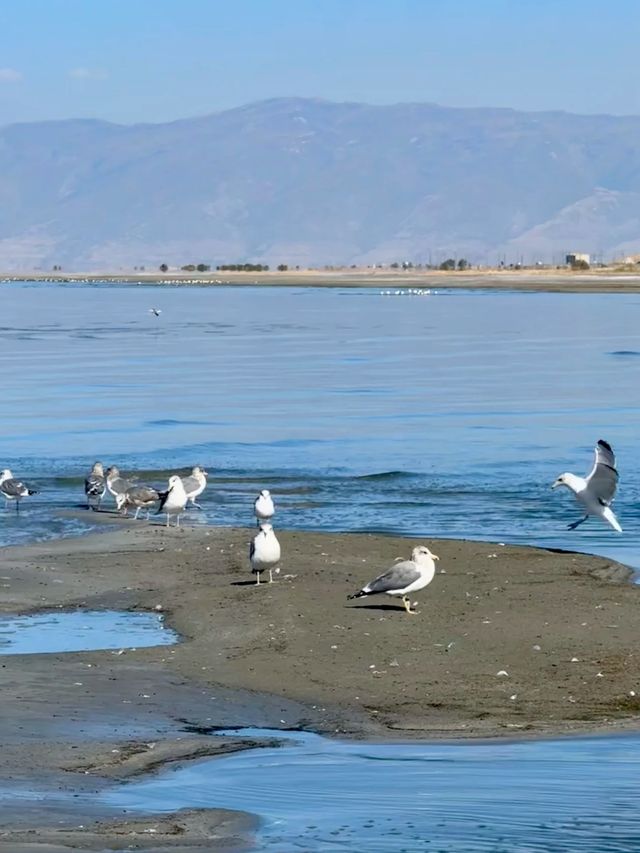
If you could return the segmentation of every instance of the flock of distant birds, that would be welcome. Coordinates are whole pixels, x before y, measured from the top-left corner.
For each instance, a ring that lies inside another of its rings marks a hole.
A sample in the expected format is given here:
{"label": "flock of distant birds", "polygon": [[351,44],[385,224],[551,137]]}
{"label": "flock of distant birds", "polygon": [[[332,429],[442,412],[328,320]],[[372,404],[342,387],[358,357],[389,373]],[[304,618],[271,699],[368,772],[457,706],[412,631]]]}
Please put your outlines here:
{"label": "flock of distant birds", "polygon": [[[175,526],[179,528],[180,518],[189,504],[201,509],[196,500],[206,489],[208,472],[202,466],[194,466],[189,476],[173,475],[169,477],[167,490],[160,490],[122,478],[118,468],[112,465],[105,470],[101,462],[95,462],[86,478],[84,487],[88,508],[98,510],[107,491],[113,496],[118,512],[126,516],[130,507],[135,509],[134,520],[145,509],[149,520],[151,508],[158,505],[156,514],[165,514],[167,528],[173,515],[176,519]],[[619,477],[612,448],[605,440],[599,440],[596,445],[594,466],[584,479],[568,472],[560,475],[551,487],[565,487],[571,491],[584,512],[584,516],[568,526],[574,530],[591,516],[600,518],[619,533],[623,530],[611,508],[616,492]],[[401,598],[407,613],[416,613],[417,601],[412,604],[409,596],[430,584],[435,575],[435,562],[440,558],[423,545],[414,548],[410,559],[396,563],[349,598],[358,598],[382,593]],[[253,504],[255,517],[259,528],[250,545],[249,560],[258,585],[262,572],[268,572],[270,584],[281,560],[281,547],[271,522],[276,511],[271,492],[265,489],[260,491]],[[8,503],[15,499],[17,512],[22,499],[37,492],[13,477],[9,468],[0,472],[0,492]]]}

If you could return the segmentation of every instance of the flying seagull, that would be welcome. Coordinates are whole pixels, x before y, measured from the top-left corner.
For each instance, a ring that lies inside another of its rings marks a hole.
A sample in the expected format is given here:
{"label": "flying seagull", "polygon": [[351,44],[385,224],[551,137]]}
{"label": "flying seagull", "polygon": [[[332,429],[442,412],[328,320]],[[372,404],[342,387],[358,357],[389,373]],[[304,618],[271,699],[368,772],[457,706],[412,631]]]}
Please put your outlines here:
{"label": "flying seagull", "polygon": [[274,503],[269,490],[263,489],[259,494],[254,503],[254,511],[259,526],[262,521],[269,521],[275,513]]}
{"label": "flying seagull", "polygon": [[37,491],[30,489],[22,482],[14,478],[9,469],[5,469],[0,472],[0,492],[5,499],[7,507],[10,500],[16,500],[16,511],[19,512],[19,503],[22,498],[38,493]]}
{"label": "flying seagull", "polygon": [[575,498],[585,511],[584,517],[569,525],[568,529],[574,529],[587,520],[589,516],[596,516],[601,518],[617,531],[622,533],[622,529],[610,506],[614,499],[617,487],[619,476],[615,466],[615,457],[611,447],[605,440],[599,440],[595,448],[595,459],[594,466],[586,478],[579,477],[572,473],[562,473],[552,485],[553,489],[563,485],[574,493]]}
{"label": "flying seagull", "polygon": [[279,561],[281,556],[281,550],[279,542],[275,535],[272,525],[264,522],[251,543],[249,555],[252,571],[256,576],[256,584],[260,584],[260,574],[264,571],[269,571],[269,583],[273,583],[273,570]]}
{"label": "flying seagull", "polygon": [[[99,510],[102,499],[106,491],[106,482],[104,469],[102,462],[95,462],[85,480],[84,489],[87,500],[87,505],[88,509],[92,509]],[[95,506],[92,502],[92,498],[97,498],[97,502]]]}
{"label": "flying seagull", "polygon": [[200,466],[196,466],[192,468],[191,476],[181,478],[183,487],[187,496],[187,500],[191,502],[194,507],[201,509],[203,508],[194,500],[203,492],[207,485],[207,480],[208,472]]}
{"label": "flying seagull", "polygon": [[418,546],[413,549],[411,559],[397,563],[365,586],[358,592],[347,597],[351,599],[382,593],[392,596],[401,596],[407,614],[412,614],[416,612],[412,608],[408,595],[425,587],[432,581],[435,575],[435,560],[439,560],[438,556],[434,554],[425,546]]}
{"label": "flying seagull", "polygon": [[157,317],[162,313],[161,309],[157,308],[151,308],[150,307],[149,312],[150,313]]}
{"label": "flying seagull", "polygon": [[176,527],[179,527],[179,520],[180,516],[184,511],[187,501],[187,496],[180,477],[176,475],[172,475],[169,479],[168,484],[168,491],[160,493],[160,505],[156,514],[165,513],[167,517],[166,527],[170,527],[170,515],[176,515]]}

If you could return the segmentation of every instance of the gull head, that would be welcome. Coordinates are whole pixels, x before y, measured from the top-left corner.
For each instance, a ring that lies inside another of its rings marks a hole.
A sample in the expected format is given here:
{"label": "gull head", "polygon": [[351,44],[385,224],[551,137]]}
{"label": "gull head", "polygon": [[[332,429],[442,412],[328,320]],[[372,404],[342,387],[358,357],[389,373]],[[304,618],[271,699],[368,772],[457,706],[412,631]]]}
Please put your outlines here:
{"label": "gull head", "polygon": [[262,533],[267,534],[273,532],[273,527],[271,524],[267,523],[263,523],[262,525],[261,523],[259,528]]}
{"label": "gull head", "polygon": [[192,475],[197,477],[198,476],[202,475],[203,476],[208,476],[208,472],[203,468],[200,466],[194,466],[192,469]]}
{"label": "gull head", "polygon": [[12,479],[12,474],[10,470],[8,469],[3,469],[0,473],[0,482],[2,482],[8,479]]}
{"label": "gull head", "polygon": [[552,490],[558,487],[563,486],[570,488],[569,484],[569,480],[571,475],[567,473],[563,473],[557,478],[551,486]]}
{"label": "gull head", "polygon": [[176,475],[173,475],[169,477],[168,483],[170,488],[174,487],[175,486],[180,483],[180,477]]}
{"label": "gull head", "polygon": [[115,466],[110,466],[106,472],[106,477],[109,479],[114,479],[120,476],[119,469]]}
{"label": "gull head", "polygon": [[270,496],[270,491],[266,489],[264,489],[260,491],[260,496],[265,498],[269,498]]}
{"label": "gull head", "polygon": [[92,473],[99,476],[104,476],[104,470],[103,465],[100,461],[96,461],[92,467]]}
{"label": "gull head", "polygon": [[433,560],[439,560],[439,557],[431,552],[427,546],[418,546],[412,550],[412,560],[417,563],[423,562],[428,559]]}

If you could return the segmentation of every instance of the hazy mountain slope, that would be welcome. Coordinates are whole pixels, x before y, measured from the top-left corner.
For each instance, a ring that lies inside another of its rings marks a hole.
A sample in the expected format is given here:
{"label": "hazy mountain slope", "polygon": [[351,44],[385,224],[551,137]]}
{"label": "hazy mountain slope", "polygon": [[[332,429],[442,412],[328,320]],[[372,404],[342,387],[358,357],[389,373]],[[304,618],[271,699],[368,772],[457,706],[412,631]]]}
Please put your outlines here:
{"label": "hazy mountain slope", "polygon": [[494,260],[500,256],[548,259],[565,251],[634,251],[640,247],[640,118],[521,112],[491,109],[450,109],[421,103],[381,107],[303,99],[276,99],[201,118],[158,125],[120,126],[98,121],[81,120],[13,125],[0,129],[0,269],[27,269],[61,264],[66,268],[91,268],[247,260],[308,264],[439,260],[446,255],[465,255],[475,261]]}

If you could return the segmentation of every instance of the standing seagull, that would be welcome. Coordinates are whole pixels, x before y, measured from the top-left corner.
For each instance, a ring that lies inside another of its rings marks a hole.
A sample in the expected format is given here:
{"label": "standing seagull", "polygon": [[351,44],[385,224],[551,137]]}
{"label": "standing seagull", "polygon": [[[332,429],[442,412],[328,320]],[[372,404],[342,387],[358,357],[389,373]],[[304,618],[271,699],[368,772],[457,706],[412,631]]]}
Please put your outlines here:
{"label": "standing seagull", "polygon": [[149,517],[150,508],[160,499],[160,495],[157,490],[149,486],[140,485],[138,486],[131,486],[125,491],[120,505],[123,511],[123,515],[127,515],[128,506],[136,506],[136,511],[133,520],[137,520],[140,510],[147,508],[147,520]]}
{"label": "standing seagull", "polygon": [[166,527],[170,527],[170,516],[174,514],[177,518],[175,527],[179,527],[179,520],[180,516],[184,511],[187,501],[187,496],[180,477],[176,475],[172,475],[168,480],[168,491],[160,493],[160,505],[156,514],[165,513],[167,517]]}
{"label": "standing seagull", "polygon": [[574,529],[587,520],[589,516],[597,516],[601,518],[617,531],[622,533],[622,528],[610,507],[616,492],[619,476],[615,466],[615,457],[611,447],[605,440],[599,440],[595,448],[595,459],[594,466],[586,478],[579,477],[571,473],[562,473],[552,485],[553,489],[563,485],[573,492],[578,503],[582,505],[585,511],[584,517],[569,525],[568,529]]}
{"label": "standing seagull", "polygon": [[[92,509],[99,510],[102,499],[106,491],[106,483],[103,465],[100,461],[95,462],[85,480],[84,489],[87,500],[87,505],[88,509]],[[97,498],[97,504],[94,506],[91,501],[92,498]]]}
{"label": "standing seagull", "polygon": [[124,495],[126,491],[132,484],[127,480],[121,477],[119,469],[115,466],[110,466],[107,470],[105,475],[106,481],[106,487],[109,492],[114,498],[116,504],[116,508],[120,510],[124,503]]}
{"label": "standing seagull", "polygon": [[203,508],[194,500],[203,492],[207,485],[207,480],[208,472],[200,466],[196,466],[192,468],[191,475],[181,479],[188,501],[191,501],[192,505],[199,509]]}
{"label": "standing seagull", "polygon": [[7,507],[10,500],[16,500],[16,511],[19,512],[19,503],[21,498],[36,494],[36,490],[29,489],[23,482],[13,478],[11,471],[5,468],[0,474],[0,493],[4,496]]}
{"label": "standing seagull", "polygon": [[272,571],[280,560],[281,554],[281,547],[271,524],[266,523],[262,523],[258,532],[251,543],[249,555],[252,571],[256,576],[256,584],[260,584],[260,573],[264,571],[269,571],[269,583],[273,583],[273,576]]}
{"label": "standing seagull", "polygon": [[254,503],[254,510],[258,525],[259,525],[264,521],[269,521],[275,513],[275,507],[269,490],[263,489],[259,494]]}
{"label": "standing seagull", "polygon": [[413,615],[416,611],[412,609],[410,600],[407,596],[411,593],[426,587],[433,579],[435,575],[435,560],[439,560],[438,556],[434,554],[425,546],[418,546],[413,549],[411,559],[397,563],[365,586],[358,592],[347,597],[352,599],[375,594],[385,593],[391,596],[401,596],[406,612]]}

